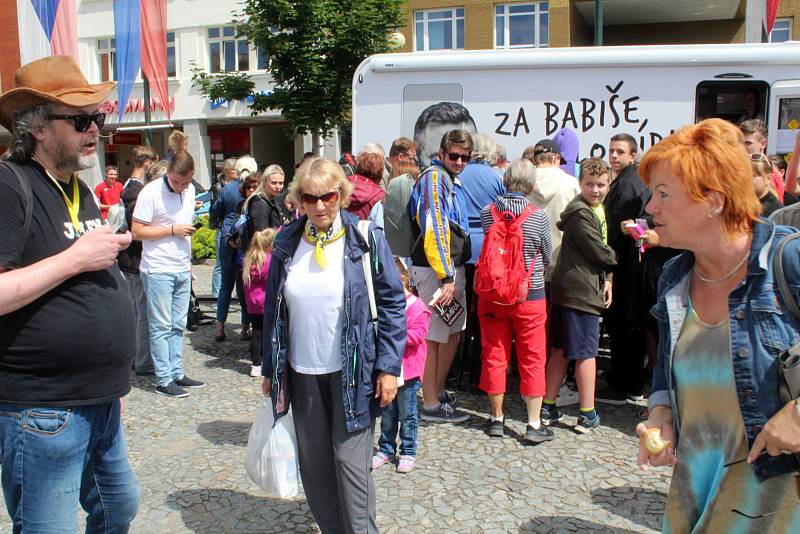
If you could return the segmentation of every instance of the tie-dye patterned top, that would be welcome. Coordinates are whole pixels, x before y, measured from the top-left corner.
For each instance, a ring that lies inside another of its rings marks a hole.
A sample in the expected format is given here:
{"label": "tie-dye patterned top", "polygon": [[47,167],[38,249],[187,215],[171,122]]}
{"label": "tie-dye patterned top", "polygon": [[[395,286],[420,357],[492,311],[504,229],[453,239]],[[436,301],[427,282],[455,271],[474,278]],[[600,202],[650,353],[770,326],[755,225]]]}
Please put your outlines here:
{"label": "tie-dye patterned top", "polygon": [[749,451],[745,435],[744,424],[736,392],[730,346],[730,324],[728,320],[716,325],[705,324],[697,315],[691,304],[675,347],[673,369],[677,406],[681,423],[680,436],[677,452],[678,464],[674,470],[663,527],[665,533],[707,532],[712,533],[777,533],[800,532],[800,500],[797,482],[792,474],[771,478],[759,484],[751,466],[744,462],[724,467],[729,463],[745,459]]}

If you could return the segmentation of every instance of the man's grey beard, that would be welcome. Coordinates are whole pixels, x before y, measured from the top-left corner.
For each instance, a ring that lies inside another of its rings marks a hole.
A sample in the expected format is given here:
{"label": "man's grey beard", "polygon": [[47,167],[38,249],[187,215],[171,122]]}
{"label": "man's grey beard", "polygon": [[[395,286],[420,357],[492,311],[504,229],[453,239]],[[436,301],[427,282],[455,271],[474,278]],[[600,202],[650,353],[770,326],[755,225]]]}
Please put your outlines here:
{"label": "man's grey beard", "polygon": [[94,167],[98,159],[97,153],[90,156],[79,156],[77,159],[77,167],[76,171],[85,170]]}

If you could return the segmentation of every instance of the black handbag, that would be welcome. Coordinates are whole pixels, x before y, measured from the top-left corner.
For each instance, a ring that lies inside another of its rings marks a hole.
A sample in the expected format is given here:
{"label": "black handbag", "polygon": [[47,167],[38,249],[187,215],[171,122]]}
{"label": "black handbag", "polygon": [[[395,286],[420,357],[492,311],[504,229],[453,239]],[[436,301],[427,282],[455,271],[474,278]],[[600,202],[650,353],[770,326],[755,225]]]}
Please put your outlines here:
{"label": "black handbag", "polygon": [[[779,367],[780,373],[779,394],[782,402],[787,403],[800,397],[800,341],[784,351],[779,357]],[[783,250],[791,241],[800,238],[800,233],[795,233],[788,236],[778,245],[774,254],[772,264],[774,276],[779,292],[786,308],[798,324],[800,324],[800,307],[791,292],[788,282],[785,277],[783,266]]]}
{"label": "black handbag", "polygon": [[189,331],[196,331],[199,327],[201,319],[203,315],[200,309],[199,302],[192,288],[190,294],[189,307],[187,315],[187,320],[186,329]]}

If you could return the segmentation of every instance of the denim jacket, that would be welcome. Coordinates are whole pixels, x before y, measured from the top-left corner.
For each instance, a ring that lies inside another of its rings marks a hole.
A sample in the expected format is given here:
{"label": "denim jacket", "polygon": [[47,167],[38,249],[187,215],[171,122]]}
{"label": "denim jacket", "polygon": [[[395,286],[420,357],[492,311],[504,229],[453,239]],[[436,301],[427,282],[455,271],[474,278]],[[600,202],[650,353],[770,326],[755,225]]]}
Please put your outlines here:
{"label": "denim jacket", "polygon": [[[744,422],[748,447],[752,447],[753,442],[765,423],[783,407],[779,397],[779,369],[778,356],[800,339],[800,329],[783,304],[775,281],[771,263],[774,250],[780,241],[795,230],[789,227],[777,226],[762,219],[754,227],[746,277],[731,293],[728,300],[732,357],[736,390]],[[651,310],[659,325],[659,343],[657,364],[654,371],[652,393],[649,399],[649,407],[667,406],[672,409],[676,438],[679,434],[680,425],[673,382],[673,352],[688,310],[689,282],[694,262],[693,253],[685,252],[666,263],[659,282],[657,302]],[[755,472],[759,480],[795,471],[799,468],[793,455],[773,457],[764,455],[754,463]],[[784,272],[796,300],[800,294],[800,242],[794,240],[784,251]]]}
{"label": "denim jacket", "polygon": [[[370,233],[374,240],[371,246],[366,243],[357,228],[358,217],[341,210],[345,234],[343,314],[341,342],[342,390],[345,419],[348,432],[355,432],[368,427],[379,412],[378,400],[374,398],[375,381],[380,371],[399,377],[406,341],[406,308],[404,291],[390,250],[381,230],[372,225]],[[289,224],[278,233],[274,242],[265,298],[262,375],[271,380],[271,398],[276,421],[289,410],[288,372],[289,312],[283,293],[289,265],[302,237],[307,218],[303,217]],[[374,251],[371,259],[378,318],[376,327],[372,322],[361,255],[370,250]]]}

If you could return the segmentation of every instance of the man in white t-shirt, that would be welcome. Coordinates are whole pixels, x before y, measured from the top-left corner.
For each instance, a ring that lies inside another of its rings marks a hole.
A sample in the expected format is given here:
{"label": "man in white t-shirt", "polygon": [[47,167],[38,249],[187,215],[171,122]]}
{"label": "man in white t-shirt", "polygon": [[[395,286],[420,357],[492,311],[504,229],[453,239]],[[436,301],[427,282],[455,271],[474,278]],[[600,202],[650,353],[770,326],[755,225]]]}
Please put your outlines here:
{"label": "man in white t-shirt", "polygon": [[143,246],[140,271],[147,298],[148,319],[150,328],[150,347],[156,375],[156,393],[175,398],[189,396],[184,388],[205,388],[205,383],[190,378],[183,373],[182,360],[183,330],[186,324],[191,288],[190,260],[191,256],[191,236],[195,231],[193,224],[195,190],[192,182],[194,163],[192,158],[186,151],[179,151],[171,158],[166,175],[147,184],[140,193],[133,214],[132,232],[134,239],[141,240]]}

